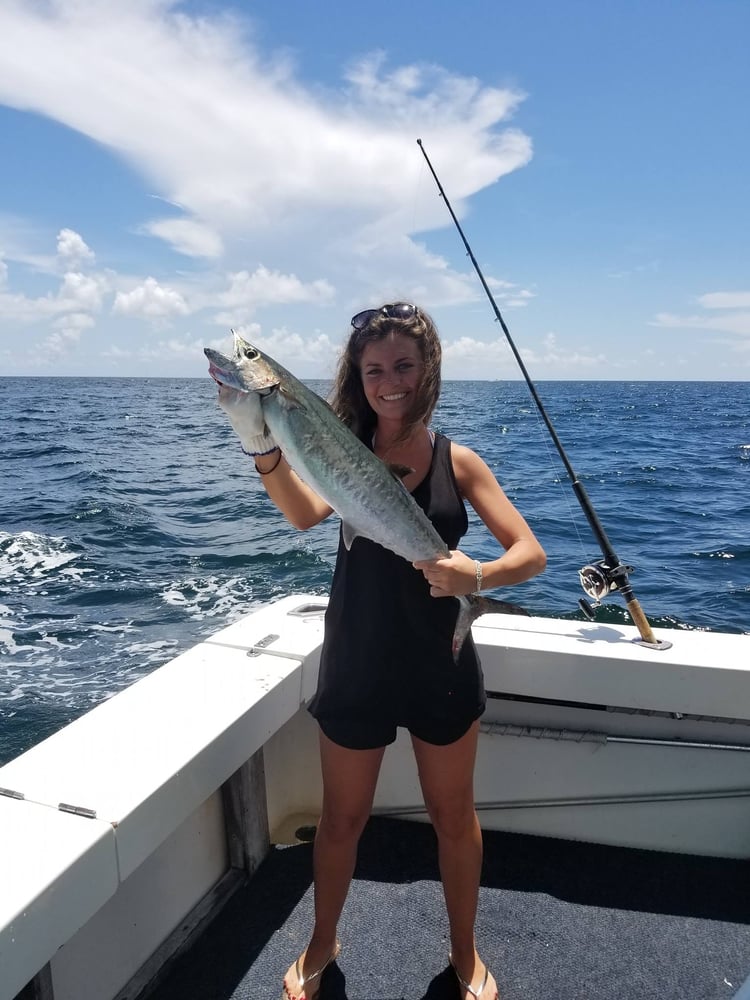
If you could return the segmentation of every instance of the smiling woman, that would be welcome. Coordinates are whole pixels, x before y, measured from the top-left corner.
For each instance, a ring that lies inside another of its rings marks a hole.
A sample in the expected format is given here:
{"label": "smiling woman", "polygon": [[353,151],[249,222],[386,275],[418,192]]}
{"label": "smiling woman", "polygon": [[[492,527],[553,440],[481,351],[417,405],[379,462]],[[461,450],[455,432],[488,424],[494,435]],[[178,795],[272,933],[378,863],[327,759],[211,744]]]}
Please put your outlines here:
{"label": "smiling woman", "polygon": [[[286,974],[284,997],[315,1000],[324,972],[339,954],[337,929],[354,868],[359,837],[370,814],[385,749],[403,727],[410,733],[424,799],[438,838],[441,873],[450,929],[451,961],[464,998],[495,999],[496,983],[476,951],[474,935],[482,852],[481,833],[473,802],[473,774],[480,719],[486,704],[483,675],[472,638],[456,641],[460,609],[483,589],[524,582],[543,570],[546,556],[523,517],[510,502],[485,462],[473,451],[428,428],[441,391],[441,346],[434,323],[420,307],[402,302],[356,313],[334,385],[332,407],[355,434],[344,433],[340,448],[325,465],[347,466],[357,493],[375,493],[384,503],[379,520],[389,525],[398,520],[400,504],[409,503],[440,545],[422,556],[389,543],[373,523],[356,532],[331,484],[301,474],[297,442],[273,409],[286,406],[298,419],[305,402],[293,396],[301,388],[289,380],[264,402],[265,434],[258,436],[252,390],[258,389],[255,371],[232,382],[232,373],[250,361],[258,368],[262,354],[246,344],[233,362],[207,349],[213,377],[223,384],[218,400],[254,461],[270,498],[296,528],[312,527],[330,515],[334,506],[343,521],[325,626],[317,689],[308,709],[318,723],[324,794],[314,853],[315,923],[307,948]],[[468,527],[467,500],[504,553],[483,563],[456,549]],[[403,480],[405,493],[369,451],[388,463]],[[381,479],[368,489],[367,466],[375,467]],[[309,442],[310,432],[298,431]]]}

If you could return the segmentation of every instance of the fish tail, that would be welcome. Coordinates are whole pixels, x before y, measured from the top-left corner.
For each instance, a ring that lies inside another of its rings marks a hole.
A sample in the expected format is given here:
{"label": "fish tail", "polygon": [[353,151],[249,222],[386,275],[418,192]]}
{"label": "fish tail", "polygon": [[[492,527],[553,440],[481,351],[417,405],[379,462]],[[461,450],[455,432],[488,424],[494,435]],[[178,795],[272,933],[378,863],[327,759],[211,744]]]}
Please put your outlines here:
{"label": "fish tail", "polygon": [[528,616],[529,612],[518,605],[492,598],[476,595],[470,595],[457,598],[459,602],[459,612],[456,622],[453,638],[453,652],[454,662],[457,664],[465,641],[475,620],[485,614],[499,613]]}

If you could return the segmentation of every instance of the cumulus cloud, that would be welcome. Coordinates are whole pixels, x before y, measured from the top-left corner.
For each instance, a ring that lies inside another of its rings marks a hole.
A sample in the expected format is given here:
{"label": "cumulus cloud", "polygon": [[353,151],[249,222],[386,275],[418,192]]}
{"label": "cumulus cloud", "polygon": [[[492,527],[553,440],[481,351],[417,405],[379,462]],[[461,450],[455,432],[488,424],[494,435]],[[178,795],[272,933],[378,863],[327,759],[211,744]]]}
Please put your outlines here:
{"label": "cumulus cloud", "polygon": [[107,289],[107,280],[101,276],[85,274],[71,271],[64,275],[59,294],[60,307],[64,309],[81,310],[96,312],[101,308],[103,292]]}
{"label": "cumulus cloud", "polygon": [[78,269],[85,264],[94,262],[95,256],[78,232],[65,228],[58,233],[57,242],[57,258],[63,270]]}
{"label": "cumulus cloud", "polygon": [[[326,369],[332,366],[340,347],[325,334],[319,333],[313,336],[304,338],[284,327],[272,329],[270,334],[257,333],[250,340],[272,357],[280,357],[303,365],[315,365]],[[241,335],[248,337],[248,332]]]}
{"label": "cumulus cloud", "polygon": [[153,277],[149,277],[140,285],[127,292],[120,291],[116,294],[113,306],[113,312],[131,316],[138,316],[150,319],[166,319],[172,316],[187,315],[190,310],[182,295],[174,289],[167,286],[160,285]]}
{"label": "cumulus cloud", "polygon": [[285,274],[260,266],[252,273],[245,270],[229,275],[229,287],[217,296],[218,304],[225,307],[225,311],[216,316],[216,322],[225,325],[234,325],[246,321],[247,317],[260,307],[269,304],[285,304],[305,302],[312,303],[324,303],[332,301],[334,294],[334,289],[326,280],[320,279],[307,283],[303,282],[294,274]]}
{"label": "cumulus cloud", "polygon": [[[19,323],[32,323],[70,313],[96,313],[101,310],[104,294],[109,290],[109,278],[104,274],[86,274],[79,271],[69,270],[62,275],[57,291],[50,291],[45,295],[33,297],[7,289],[7,266],[0,262],[0,314],[5,320]],[[58,239],[58,260],[62,261],[67,253],[69,260],[80,260],[85,248],[88,254],[84,254],[85,259],[93,260],[93,256],[79,236],[68,230],[62,230]],[[68,249],[60,254],[61,244]]]}
{"label": "cumulus cloud", "polygon": [[53,332],[40,342],[33,353],[32,366],[42,369],[54,363],[59,363],[61,359],[73,352],[80,339],[83,331],[93,326],[95,321],[91,316],[85,313],[72,313],[61,317],[52,322]]}

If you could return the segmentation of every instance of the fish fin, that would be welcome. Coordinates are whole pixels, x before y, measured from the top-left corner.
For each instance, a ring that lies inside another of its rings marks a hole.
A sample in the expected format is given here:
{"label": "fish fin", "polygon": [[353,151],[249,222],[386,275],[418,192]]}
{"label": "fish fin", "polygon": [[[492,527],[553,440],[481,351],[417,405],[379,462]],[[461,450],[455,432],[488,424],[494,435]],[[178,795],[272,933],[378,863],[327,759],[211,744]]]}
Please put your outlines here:
{"label": "fish fin", "polygon": [[398,464],[388,464],[387,468],[396,479],[400,481],[404,479],[408,475],[415,471],[413,468]]}
{"label": "fish fin", "polygon": [[293,392],[280,383],[277,390],[282,397],[286,408],[289,409],[299,409],[303,407],[302,402],[295,396]]}
{"label": "fish fin", "polygon": [[518,605],[492,598],[476,595],[458,598],[460,608],[454,631],[453,642],[453,653],[454,661],[457,665],[462,648],[474,621],[482,615],[496,613],[529,616],[529,612]]}
{"label": "fish fin", "polygon": [[359,533],[351,526],[346,522],[342,522],[342,536],[345,547],[349,552],[355,539],[359,537]]}
{"label": "fish fin", "polygon": [[519,605],[492,598],[479,595],[472,595],[469,599],[476,610],[474,615],[474,619],[484,614],[490,614],[494,613],[530,616],[530,613],[524,608]]}

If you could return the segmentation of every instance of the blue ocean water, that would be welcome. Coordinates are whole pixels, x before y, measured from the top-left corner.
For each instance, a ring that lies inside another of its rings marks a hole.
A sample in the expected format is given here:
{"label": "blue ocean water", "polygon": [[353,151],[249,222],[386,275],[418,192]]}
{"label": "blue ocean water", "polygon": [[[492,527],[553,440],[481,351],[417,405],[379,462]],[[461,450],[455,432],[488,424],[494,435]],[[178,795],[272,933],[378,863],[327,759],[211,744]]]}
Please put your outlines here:
{"label": "blue ocean water", "polygon": [[[2,459],[0,485],[0,763],[7,760],[214,631],[268,600],[290,592],[325,593],[330,583],[339,527],[335,517],[306,533],[295,532],[271,505],[217,403],[211,380],[1,378]],[[750,383],[544,382],[536,387],[619,557],[635,569],[630,582],[653,626],[750,632]],[[501,594],[540,615],[580,618],[578,568],[602,556],[572,491],[567,475],[524,382],[447,382],[434,427],[481,452],[549,552],[544,576]],[[473,556],[490,559],[496,549],[474,517],[463,549]],[[628,621],[622,602],[615,598],[598,612],[602,620]],[[327,382],[309,385],[326,396]]]}

